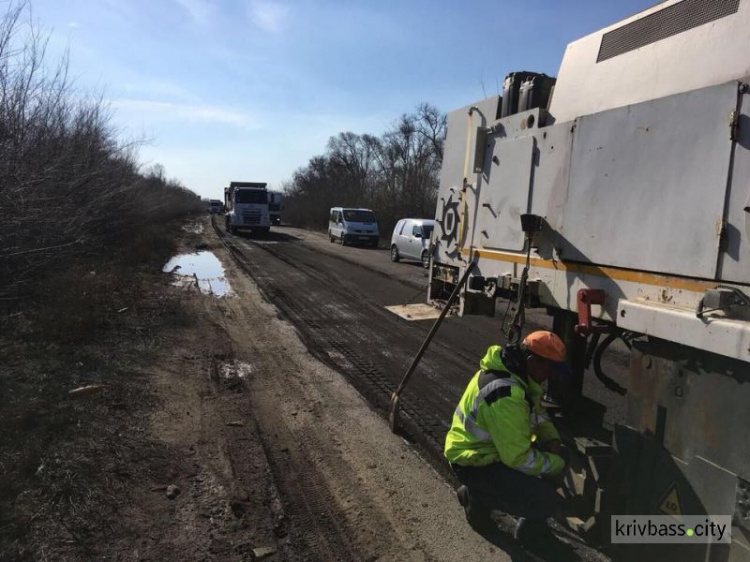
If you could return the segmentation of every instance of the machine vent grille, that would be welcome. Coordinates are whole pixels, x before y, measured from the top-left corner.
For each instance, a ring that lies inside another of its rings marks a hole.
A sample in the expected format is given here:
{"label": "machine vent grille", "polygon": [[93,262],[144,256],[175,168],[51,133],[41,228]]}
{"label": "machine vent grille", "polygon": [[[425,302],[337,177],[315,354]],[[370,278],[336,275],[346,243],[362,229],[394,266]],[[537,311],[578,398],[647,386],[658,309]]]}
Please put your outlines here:
{"label": "machine vent grille", "polygon": [[692,29],[738,12],[740,0],[685,0],[607,33],[603,36],[597,62],[601,62]]}

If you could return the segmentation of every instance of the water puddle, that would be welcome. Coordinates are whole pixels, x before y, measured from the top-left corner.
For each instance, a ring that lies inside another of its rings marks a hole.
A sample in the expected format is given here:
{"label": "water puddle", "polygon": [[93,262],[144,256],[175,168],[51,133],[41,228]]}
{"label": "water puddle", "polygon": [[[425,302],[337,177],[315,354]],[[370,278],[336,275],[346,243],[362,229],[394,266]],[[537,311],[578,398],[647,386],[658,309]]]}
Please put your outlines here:
{"label": "water puddle", "polygon": [[204,294],[210,294],[220,297],[230,294],[231,289],[225,277],[223,266],[217,257],[210,251],[203,251],[195,253],[181,254],[174,257],[164,266],[163,271],[177,275],[179,279],[174,283],[181,286],[192,284],[196,284]]}

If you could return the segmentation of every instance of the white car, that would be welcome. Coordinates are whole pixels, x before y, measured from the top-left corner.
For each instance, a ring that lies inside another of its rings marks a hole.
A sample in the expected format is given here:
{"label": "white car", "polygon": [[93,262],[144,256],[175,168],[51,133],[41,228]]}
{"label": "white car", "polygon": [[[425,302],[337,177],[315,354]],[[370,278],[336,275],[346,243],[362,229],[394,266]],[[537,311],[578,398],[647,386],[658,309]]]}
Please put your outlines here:
{"label": "white car", "polygon": [[429,268],[430,260],[430,244],[435,221],[427,219],[401,219],[396,225],[393,232],[390,247],[391,251],[390,255],[393,262],[397,262],[403,259],[419,260],[424,268]]}

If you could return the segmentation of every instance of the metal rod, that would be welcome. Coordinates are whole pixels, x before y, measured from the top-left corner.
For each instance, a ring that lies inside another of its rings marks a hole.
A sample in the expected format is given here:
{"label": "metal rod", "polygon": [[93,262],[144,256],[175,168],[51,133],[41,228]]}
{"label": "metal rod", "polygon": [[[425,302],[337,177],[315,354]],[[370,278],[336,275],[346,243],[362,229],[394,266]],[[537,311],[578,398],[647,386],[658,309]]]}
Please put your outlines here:
{"label": "metal rod", "polygon": [[476,265],[476,261],[471,261],[459,282],[454,289],[440,315],[433,325],[431,329],[406,373],[402,379],[396,391],[392,394],[391,401],[391,410],[389,418],[391,429],[394,433],[397,427],[399,398],[410,378],[416,369],[433,338],[459,294],[462,288],[468,280],[469,275]]}
{"label": "metal rod", "polygon": [[528,278],[528,274],[530,266],[531,239],[528,235],[526,242],[528,244],[526,262],[521,278],[519,286],[517,299],[518,303],[518,307],[512,320],[508,335],[508,344],[518,344],[525,322],[525,297]]}

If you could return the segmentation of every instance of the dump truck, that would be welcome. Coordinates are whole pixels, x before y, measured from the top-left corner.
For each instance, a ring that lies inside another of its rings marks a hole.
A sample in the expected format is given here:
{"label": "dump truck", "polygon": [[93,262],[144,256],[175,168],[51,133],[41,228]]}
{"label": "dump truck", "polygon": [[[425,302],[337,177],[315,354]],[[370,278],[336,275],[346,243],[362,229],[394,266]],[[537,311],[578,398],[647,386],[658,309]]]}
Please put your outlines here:
{"label": "dump truck", "polygon": [[[548,393],[565,425],[602,419],[603,408],[583,395],[584,374],[593,360],[596,375],[625,413],[596,439],[570,428],[565,436],[575,455],[566,478],[568,495],[577,499],[577,516],[568,520],[584,531],[597,528],[607,538],[612,514],[665,515],[678,519],[691,515],[732,516],[732,544],[701,545],[680,550],[653,550],[644,545],[639,557],[660,560],[673,551],[682,560],[750,560],[750,295],[750,0],[668,0],[568,45],[556,78],[532,72],[513,72],[505,81],[502,93],[450,112],[432,243],[428,301],[442,306],[457,287],[460,292],[455,313],[465,316],[496,313],[499,298],[548,311],[554,331],[566,341],[573,376],[549,386]],[[603,369],[601,357],[616,340],[629,355],[626,381],[617,382]]]}
{"label": "dump truck", "polygon": [[225,225],[227,232],[234,234],[241,230],[251,230],[254,234],[265,235],[269,234],[270,226],[269,201],[266,183],[254,182],[231,182],[229,187],[225,188]]}
{"label": "dump truck", "polygon": [[282,220],[283,200],[283,194],[280,192],[272,191],[268,191],[268,199],[270,220],[273,225],[280,225]]}

